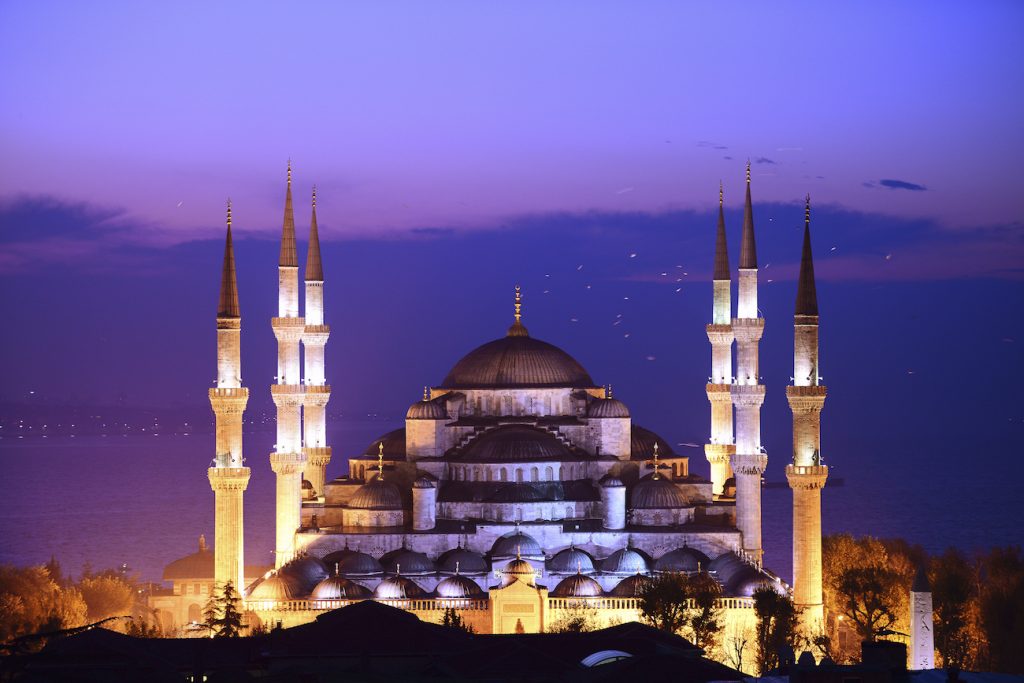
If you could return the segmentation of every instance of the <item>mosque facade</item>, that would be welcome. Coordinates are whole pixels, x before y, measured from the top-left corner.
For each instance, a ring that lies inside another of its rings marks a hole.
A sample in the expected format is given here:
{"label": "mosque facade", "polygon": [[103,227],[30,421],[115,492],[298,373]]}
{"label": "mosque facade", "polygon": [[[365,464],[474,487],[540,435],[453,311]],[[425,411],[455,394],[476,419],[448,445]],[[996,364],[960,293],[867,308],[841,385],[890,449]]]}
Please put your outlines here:
{"label": "mosque facade", "polygon": [[[331,328],[326,324],[315,190],[305,271],[300,284],[289,165],[279,269],[279,311],[271,324],[278,342],[278,372],[271,393],[277,409],[276,445],[268,460],[276,478],[275,567],[253,581],[243,562],[243,499],[250,472],[242,460],[242,424],[249,390],[240,383],[240,317],[229,211],[217,323],[217,385],[209,391],[216,422],[216,454],[208,473],[216,505],[213,581],[244,586],[246,609],[263,624],[288,626],[308,622],[323,612],[362,600],[381,600],[437,622],[446,608],[455,608],[480,633],[538,632],[555,628],[567,615],[585,610],[600,626],[639,618],[639,596],[648,577],[661,572],[707,572],[720,582],[726,624],[748,627],[754,623],[752,592],[764,585],[792,593],[807,629],[820,628],[822,616],[820,495],[828,473],[821,460],[818,421],[826,393],[818,378],[817,307],[810,242],[808,203],[795,317],[794,384],[786,390],[793,413],[794,449],[787,476],[794,493],[794,586],[788,586],[762,565],[761,478],[768,460],[760,439],[760,408],[766,392],[758,371],[759,343],[766,323],[757,306],[757,259],[748,165],[738,274],[731,271],[720,191],[713,282],[712,318],[706,329],[711,347],[711,378],[705,389],[711,406],[710,437],[704,453],[711,466],[711,480],[690,472],[689,457],[674,452],[668,440],[638,424],[629,407],[589,374],[569,353],[532,335],[527,329],[518,286],[508,330],[459,359],[444,378],[409,406],[404,427],[381,435],[364,453],[348,457],[348,475],[329,479],[325,471],[333,455],[326,431],[326,407],[331,395],[324,359]],[[732,284],[739,283],[734,312]]]}

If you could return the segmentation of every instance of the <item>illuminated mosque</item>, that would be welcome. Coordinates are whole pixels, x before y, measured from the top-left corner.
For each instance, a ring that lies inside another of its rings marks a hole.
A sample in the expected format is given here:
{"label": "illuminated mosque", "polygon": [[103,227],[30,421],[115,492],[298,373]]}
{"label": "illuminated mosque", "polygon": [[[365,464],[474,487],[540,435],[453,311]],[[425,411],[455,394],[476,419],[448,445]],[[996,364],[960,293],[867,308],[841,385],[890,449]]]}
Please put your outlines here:
{"label": "illuminated mosque", "polygon": [[[164,608],[178,603],[197,611],[215,582],[244,586],[245,609],[262,624],[291,626],[359,600],[377,600],[412,611],[424,620],[439,621],[446,608],[455,608],[480,633],[542,632],[584,609],[600,626],[639,619],[638,596],[648,577],[661,572],[707,572],[721,584],[725,623],[754,624],[752,592],[764,584],[792,594],[806,629],[821,629],[822,597],[820,494],[829,472],[819,453],[819,415],[827,393],[818,373],[818,313],[810,243],[810,205],[808,200],[795,311],[794,383],[785,389],[793,415],[793,454],[785,473],[794,494],[794,582],[791,588],[762,566],[761,487],[768,456],[761,444],[760,409],[766,392],[759,375],[759,345],[765,322],[758,309],[758,268],[748,163],[738,274],[730,270],[721,190],[714,257],[712,319],[706,327],[711,348],[710,439],[704,449],[712,479],[690,473],[688,457],[674,452],[667,439],[637,424],[628,406],[595,380],[569,353],[530,334],[517,286],[509,329],[458,359],[446,376],[409,406],[404,427],[381,435],[364,453],[348,457],[348,475],[328,480],[324,472],[333,455],[326,431],[326,406],[331,395],[323,359],[331,328],[326,323],[315,189],[303,288],[300,279],[289,164],[279,267],[278,315],[270,321],[278,343],[278,372],[270,391],[277,409],[276,445],[268,460],[276,478],[276,567],[260,575],[245,569],[243,549],[243,498],[251,471],[243,462],[243,415],[249,395],[240,371],[240,317],[229,209],[217,324],[217,384],[208,392],[216,420],[216,453],[207,475],[215,496],[215,544],[168,566],[164,578],[175,583]],[[733,283],[737,283],[737,306],[733,313]]]}

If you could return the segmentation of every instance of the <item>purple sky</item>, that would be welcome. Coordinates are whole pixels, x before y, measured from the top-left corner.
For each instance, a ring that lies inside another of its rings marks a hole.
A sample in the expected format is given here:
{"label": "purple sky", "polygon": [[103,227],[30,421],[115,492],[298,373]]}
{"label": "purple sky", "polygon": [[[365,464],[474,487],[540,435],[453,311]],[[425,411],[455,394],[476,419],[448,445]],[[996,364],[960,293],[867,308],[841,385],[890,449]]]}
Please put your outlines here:
{"label": "purple sky", "polygon": [[745,3],[723,8],[721,3],[332,3],[280,6],[221,3],[31,3],[5,3],[0,11],[0,62],[4,71],[0,112],[0,184],[4,196],[45,195],[122,211],[134,228],[120,240],[167,244],[209,234],[228,195],[234,198],[240,232],[277,230],[284,159],[295,159],[298,195],[304,198],[314,181],[334,210],[325,239],[427,227],[487,228],[525,213],[658,210],[711,207],[719,178],[725,180],[727,202],[739,204],[743,161],[752,158],[759,199],[789,202],[809,191],[817,202],[902,217],[935,219],[944,229],[1021,225],[1020,166],[1024,157],[1024,63],[1018,52],[1024,12],[1021,3]]}

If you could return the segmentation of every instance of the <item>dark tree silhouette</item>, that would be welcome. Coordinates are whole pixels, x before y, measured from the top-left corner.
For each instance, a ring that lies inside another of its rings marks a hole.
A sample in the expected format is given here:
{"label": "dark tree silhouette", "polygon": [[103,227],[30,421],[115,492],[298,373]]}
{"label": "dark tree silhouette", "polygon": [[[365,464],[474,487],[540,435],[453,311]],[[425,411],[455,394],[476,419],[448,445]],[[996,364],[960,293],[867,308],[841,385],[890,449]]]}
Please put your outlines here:
{"label": "dark tree silhouette", "polygon": [[757,623],[755,630],[755,655],[759,674],[763,676],[779,666],[779,655],[782,650],[793,647],[796,640],[797,614],[791,598],[780,594],[770,587],[762,586],[753,593]]}

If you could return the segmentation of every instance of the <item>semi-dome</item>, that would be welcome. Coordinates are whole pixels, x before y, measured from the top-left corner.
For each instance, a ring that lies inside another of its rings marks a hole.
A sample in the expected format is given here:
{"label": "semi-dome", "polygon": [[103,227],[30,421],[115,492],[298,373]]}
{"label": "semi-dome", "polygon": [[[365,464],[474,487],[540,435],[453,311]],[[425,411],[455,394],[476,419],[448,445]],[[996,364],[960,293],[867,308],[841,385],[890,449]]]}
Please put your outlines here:
{"label": "semi-dome", "polygon": [[515,581],[520,580],[528,584],[532,585],[536,573],[531,564],[525,560],[517,558],[508,562],[502,570],[503,581],[503,585],[509,585]]}
{"label": "semi-dome", "polygon": [[412,404],[409,408],[406,414],[406,419],[435,420],[444,420],[448,419],[448,413],[441,399],[430,400],[425,399]]}
{"label": "semi-dome", "polygon": [[311,598],[317,600],[347,599],[348,600],[363,599],[371,597],[372,593],[369,589],[344,577],[338,576],[331,576],[318,583],[311,593]]}
{"label": "semi-dome", "polygon": [[378,474],[368,482],[359,487],[348,503],[349,508],[372,510],[399,510],[403,508],[401,492],[393,482],[382,479]]}
{"label": "semi-dome", "polygon": [[573,456],[569,448],[548,431],[524,425],[509,425],[496,428],[479,436],[468,445],[459,459],[467,461],[492,463],[524,461],[559,460]]}
{"label": "semi-dome", "polygon": [[475,598],[483,596],[483,592],[476,582],[466,576],[460,575],[453,575],[446,578],[439,582],[436,588],[436,597],[453,599],[458,598]]}
{"label": "semi-dome", "polygon": [[424,473],[418,477],[413,483],[413,488],[422,489],[427,489],[436,488],[436,484],[434,479]]}
{"label": "semi-dome", "polygon": [[617,399],[611,398],[605,399],[596,399],[589,404],[587,415],[591,418],[630,418],[630,413],[626,405]]}
{"label": "semi-dome", "polygon": [[635,574],[622,580],[610,591],[610,595],[616,597],[631,598],[640,597],[651,580],[642,574]]}
{"label": "semi-dome", "polygon": [[412,599],[424,596],[425,592],[421,587],[411,580],[403,576],[391,576],[381,582],[374,591],[374,597],[378,599]]}
{"label": "semi-dome", "polygon": [[598,582],[591,577],[581,574],[574,574],[563,579],[550,594],[553,597],[567,598],[570,597],[600,597],[603,593],[602,588]]}
{"label": "semi-dome", "polygon": [[640,573],[647,573],[649,569],[646,558],[633,548],[624,548],[614,552],[606,558],[602,564],[603,571],[607,573],[622,575],[630,575]]}
{"label": "semi-dome", "polygon": [[658,509],[687,507],[689,503],[685,495],[680,488],[669,479],[659,475],[656,479],[652,474],[638,481],[632,488],[630,502],[631,507],[635,509]]}
{"label": "semi-dome", "polygon": [[691,547],[685,546],[666,553],[656,560],[654,564],[654,570],[658,572],[695,572],[707,569],[710,559],[703,553]]}
{"label": "semi-dome", "polygon": [[329,575],[327,568],[323,561],[310,555],[304,555],[293,560],[282,566],[278,571],[277,575],[293,580],[303,594],[307,594],[321,581]]}
{"label": "semi-dome", "polygon": [[510,329],[508,335],[477,347],[457,362],[442,382],[444,388],[487,389],[496,388],[594,387],[594,382],[584,368],[565,351],[549,343],[529,337],[524,326],[517,322]]}
{"label": "semi-dome", "polygon": [[459,547],[445,552],[439,558],[437,563],[439,570],[444,573],[477,574],[486,574],[489,568],[483,556],[471,550]]}
{"label": "semi-dome", "polygon": [[668,442],[654,432],[634,424],[631,425],[631,460],[649,460],[653,458],[654,444],[657,443],[660,457],[674,457],[675,454]]}
{"label": "semi-dome", "polygon": [[381,564],[387,573],[407,575],[416,575],[433,574],[436,570],[433,562],[425,554],[404,548],[384,554],[381,559]]}
{"label": "semi-dome", "polygon": [[536,539],[518,530],[506,534],[498,538],[492,547],[491,552],[491,557],[503,557],[526,556],[535,557],[544,554]]}
{"label": "semi-dome", "polygon": [[266,600],[283,601],[299,599],[307,595],[309,591],[303,591],[299,583],[294,577],[290,577],[277,573],[259,582],[252,590],[247,599],[252,600]]}
{"label": "semi-dome", "polygon": [[350,551],[338,560],[338,573],[347,576],[371,576],[381,574],[383,569],[380,563],[369,554],[358,551]]}
{"label": "semi-dome", "polygon": [[593,573],[595,569],[593,559],[588,553],[573,546],[554,554],[548,565],[549,571],[553,573],[569,574],[570,573],[581,573],[586,574]]}
{"label": "semi-dome", "polygon": [[604,477],[599,482],[602,487],[609,488],[616,488],[625,486],[624,482],[620,479],[610,474],[609,474]]}
{"label": "semi-dome", "polygon": [[380,449],[380,445],[383,444],[383,450],[385,459],[391,461],[402,461],[406,460],[406,431],[404,426],[386,433],[371,443],[366,449],[363,454],[368,459],[372,458],[375,464]]}

